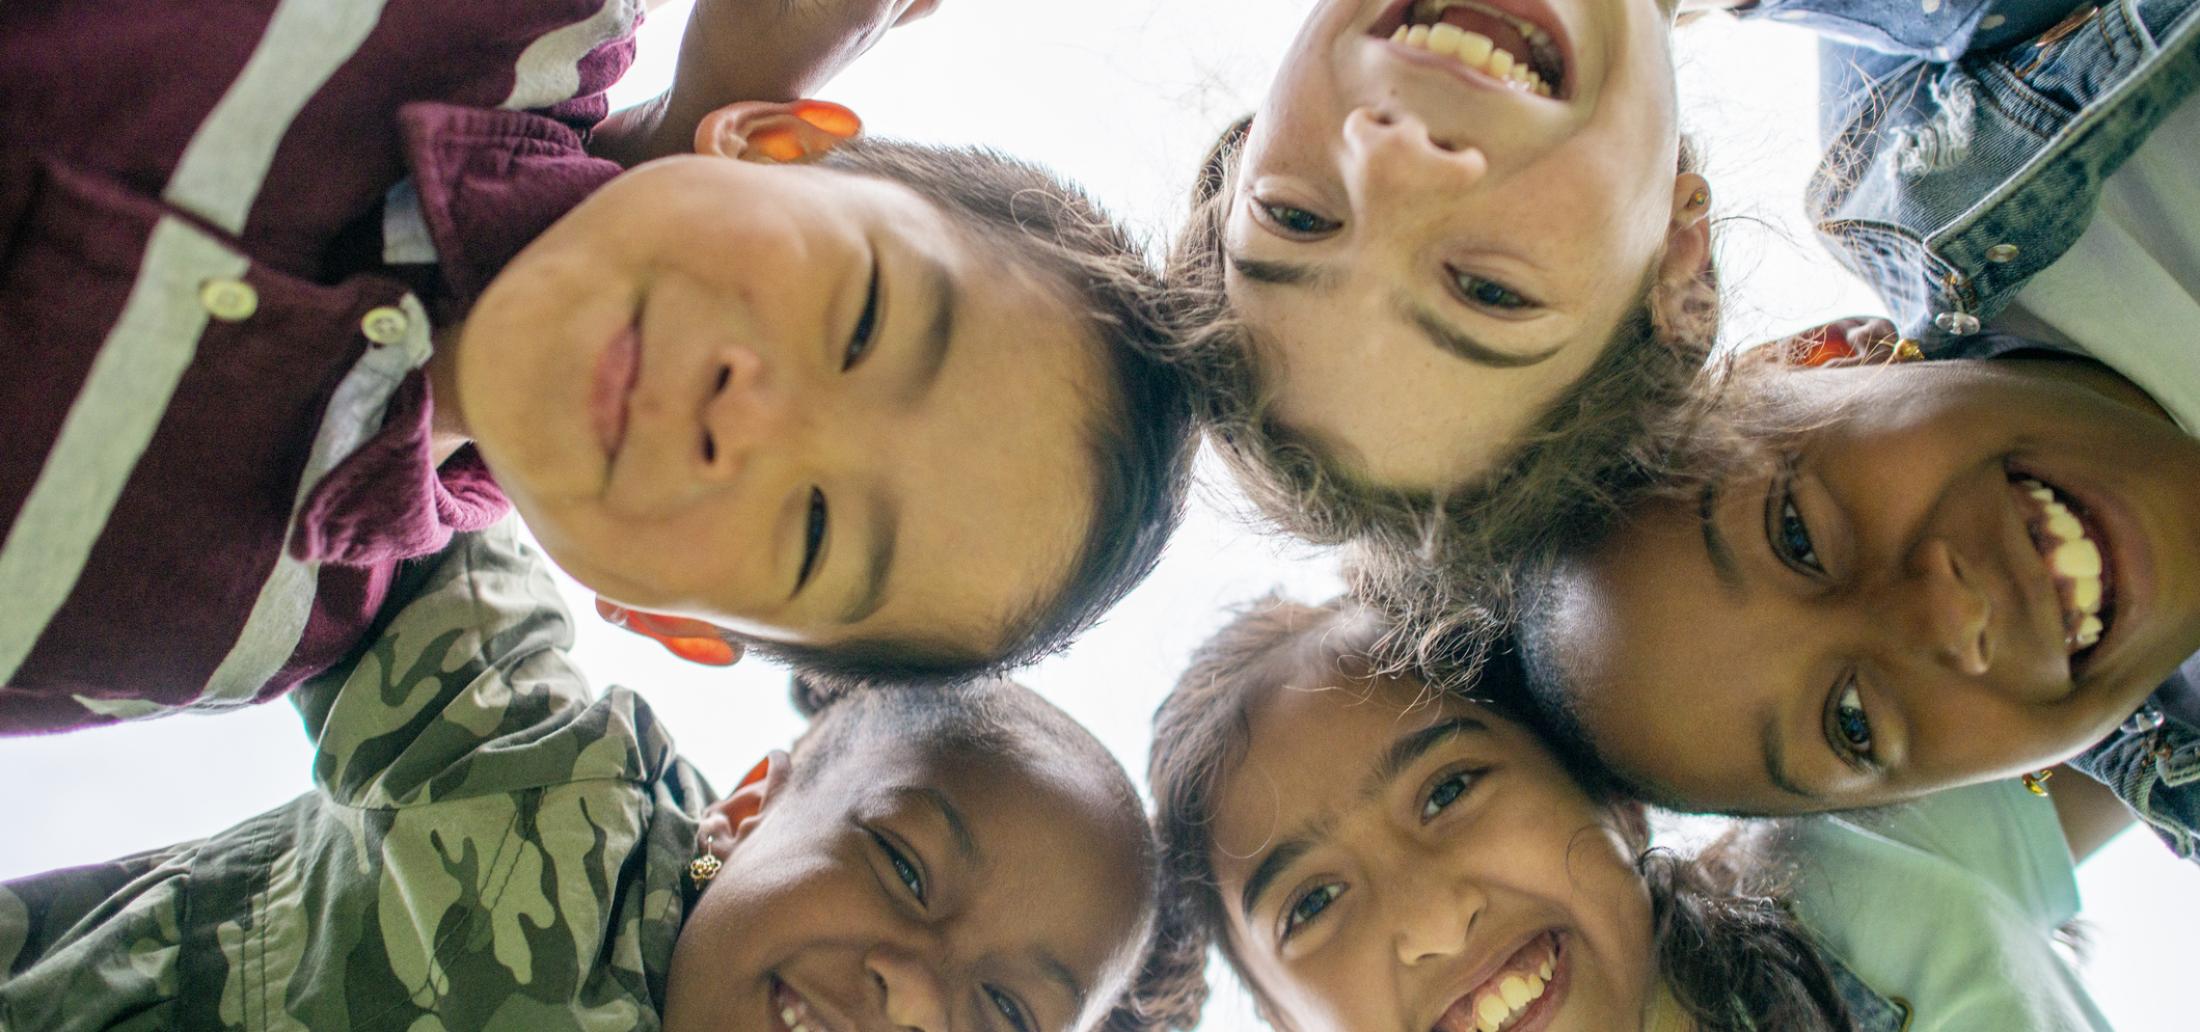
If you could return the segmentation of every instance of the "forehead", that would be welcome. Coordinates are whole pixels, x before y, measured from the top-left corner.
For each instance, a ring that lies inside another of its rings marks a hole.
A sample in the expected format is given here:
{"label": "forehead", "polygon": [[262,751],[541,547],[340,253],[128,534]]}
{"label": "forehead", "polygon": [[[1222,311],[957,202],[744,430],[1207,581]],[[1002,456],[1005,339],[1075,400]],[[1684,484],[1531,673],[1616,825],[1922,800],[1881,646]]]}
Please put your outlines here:
{"label": "forehead", "polygon": [[885,606],[857,629],[862,637],[952,638],[989,652],[998,647],[1005,627],[1061,590],[1093,526],[1099,471],[1094,450],[1100,429],[1120,419],[1095,331],[1061,286],[1012,268],[981,236],[956,231],[920,242],[946,264],[958,295],[953,334],[938,386],[883,456],[903,520]]}

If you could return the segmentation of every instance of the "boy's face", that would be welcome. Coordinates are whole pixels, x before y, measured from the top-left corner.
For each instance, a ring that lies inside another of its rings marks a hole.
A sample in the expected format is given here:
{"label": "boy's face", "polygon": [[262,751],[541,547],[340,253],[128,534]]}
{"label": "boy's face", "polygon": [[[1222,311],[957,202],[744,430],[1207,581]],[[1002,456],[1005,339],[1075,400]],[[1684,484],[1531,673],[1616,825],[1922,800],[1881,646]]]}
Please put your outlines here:
{"label": "boy's face", "polygon": [[[1224,227],[1228,300],[1252,333],[1269,374],[1273,417],[1370,483],[1431,491],[1473,481],[1513,452],[1517,436],[1592,365],[1653,272],[1676,211],[1677,134],[1668,13],[1647,0],[1510,0],[1492,5],[1427,0],[1324,0],[1304,25],[1253,122],[1240,159]],[[1560,76],[1550,97],[1392,33],[1439,21],[1480,29],[1477,56],[1514,51]],[[1675,269],[1692,267],[1701,254],[1684,246],[1669,252]],[[1523,18],[1550,42],[1532,47],[1515,27]]]}
{"label": "boy's face", "polygon": [[1210,854],[1234,954],[1284,1030],[1467,1029],[1497,1025],[1555,1031],[1634,1029],[1655,995],[1649,895],[1633,866],[1635,850],[1613,812],[1594,804],[1532,735],[1483,707],[1403,681],[1350,682],[1327,688],[1279,690],[1251,711],[1249,746],[1218,791]]}
{"label": "boy's face", "polygon": [[1094,476],[1086,440],[1103,380],[1095,349],[1059,294],[980,250],[936,208],[900,184],[833,171],[696,156],[652,162],[609,183],[524,250],[487,290],[461,331],[454,360],[460,419],[530,528],[561,567],[612,601],[656,612],[695,617],[765,640],[826,646],[857,640],[927,638],[963,652],[993,652],[1011,620],[1060,587],[1089,525]]}
{"label": "boy's face", "polygon": [[839,1032],[880,1029],[1058,1032],[1091,1027],[1125,988],[1149,908],[1136,847],[1144,828],[1061,765],[959,755],[880,735],[864,739],[807,779],[787,778],[765,798],[759,816],[746,823],[681,932],[668,979],[668,1031]]}

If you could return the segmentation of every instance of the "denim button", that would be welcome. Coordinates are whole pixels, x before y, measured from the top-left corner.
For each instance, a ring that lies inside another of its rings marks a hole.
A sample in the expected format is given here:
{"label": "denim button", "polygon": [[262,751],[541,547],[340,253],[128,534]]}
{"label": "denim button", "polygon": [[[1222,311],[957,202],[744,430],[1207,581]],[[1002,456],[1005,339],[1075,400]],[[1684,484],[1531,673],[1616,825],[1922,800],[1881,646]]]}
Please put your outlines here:
{"label": "denim button", "polygon": [[1972,334],[1979,330],[1981,324],[1977,318],[1967,313],[1959,312],[1942,312],[1935,317],[1935,325],[1945,332],[1960,336]]}
{"label": "denim button", "polygon": [[2019,249],[2016,245],[2005,243],[1994,245],[1988,248],[1985,255],[1988,261],[1995,263],[2005,263],[2015,258],[2019,254]]}
{"label": "denim button", "polygon": [[249,283],[233,279],[211,279],[201,285],[199,296],[202,306],[214,319],[225,322],[239,322],[249,318],[257,311],[257,292]]}
{"label": "denim button", "polygon": [[361,331],[366,338],[376,345],[393,345],[403,341],[409,326],[409,318],[402,310],[391,306],[382,306],[370,310],[361,320]]}

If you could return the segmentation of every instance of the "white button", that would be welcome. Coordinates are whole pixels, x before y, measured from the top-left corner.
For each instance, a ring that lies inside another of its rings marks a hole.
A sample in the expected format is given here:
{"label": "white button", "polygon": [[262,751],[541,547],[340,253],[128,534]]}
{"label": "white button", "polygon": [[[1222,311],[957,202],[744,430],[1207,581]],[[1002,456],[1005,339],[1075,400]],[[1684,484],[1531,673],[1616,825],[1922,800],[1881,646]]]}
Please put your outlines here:
{"label": "white button", "polygon": [[1935,317],[1935,324],[1944,331],[1960,336],[1978,332],[1981,323],[1975,316],[1960,312],[1942,312]]}
{"label": "white button", "polygon": [[401,309],[391,306],[381,306],[368,311],[360,322],[362,334],[375,345],[394,345],[403,342],[409,327],[409,318]]}
{"label": "white button", "polygon": [[239,322],[249,318],[257,311],[257,292],[249,283],[232,279],[210,279],[201,284],[199,296],[202,305],[213,318],[226,322]]}
{"label": "white button", "polygon": [[2005,263],[2015,258],[2019,253],[2019,249],[2016,245],[2005,243],[1994,245],[1988,248],[1985,255],[1988,261],[1995,263]]}

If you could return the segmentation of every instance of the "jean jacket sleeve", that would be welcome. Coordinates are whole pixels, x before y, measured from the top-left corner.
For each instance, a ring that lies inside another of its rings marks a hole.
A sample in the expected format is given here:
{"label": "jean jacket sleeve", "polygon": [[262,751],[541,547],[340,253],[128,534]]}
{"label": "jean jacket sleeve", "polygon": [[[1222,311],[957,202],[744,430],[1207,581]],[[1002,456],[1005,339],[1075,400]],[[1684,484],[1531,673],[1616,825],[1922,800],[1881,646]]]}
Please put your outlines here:
{"label": "jean jacket sleeve", "polygon": [[2200,728],[2192,720],[2193,703],[2200,700],[2200,656],[2196,656],[2165,684],[2133,720],[2072,761],[2073,765],[2114,790],[2162,839],[2176,855],[2200,864]]}
{"label": "jean jacket sleeve", "polygon": [[2027,40],[2057,23],[2081,4],[2073,0],[1904,0],[1764,0],[1736,11],[1742,17],[1770,19],[1807,28],[1833,41],[1887,53],[1934,61],[1954,61],[1972,50],[1994,50]]}

